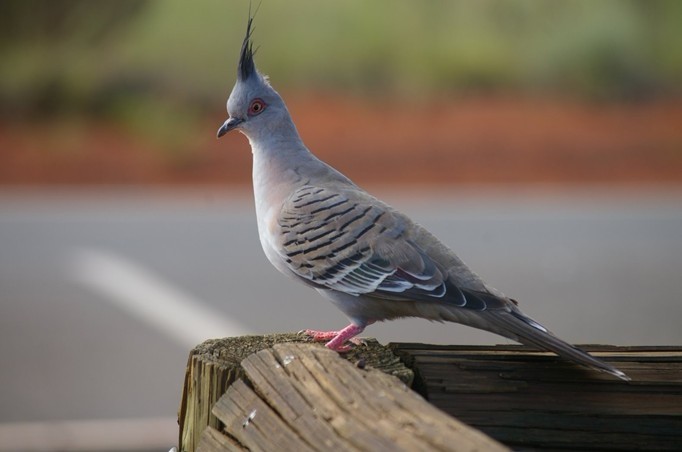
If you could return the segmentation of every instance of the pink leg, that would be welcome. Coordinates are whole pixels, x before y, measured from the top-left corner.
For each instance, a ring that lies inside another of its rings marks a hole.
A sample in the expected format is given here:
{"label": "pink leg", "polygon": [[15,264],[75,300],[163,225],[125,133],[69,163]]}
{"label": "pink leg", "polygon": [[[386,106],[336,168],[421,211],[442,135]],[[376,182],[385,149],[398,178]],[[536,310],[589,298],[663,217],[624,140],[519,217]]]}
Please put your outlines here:
{"label": "pink leg", "polygon": [[358,326],[351,323],[346,327],[338,332],[338,334],[330,341],[326,343],[326,347],[332,350],[339,352],[346,352],[350,350],[350,346],[344,344],[345,343],[364,331],[365,327]]}
{"label": "pink leg", "polygon": [[323,341],[330,340],[326,343],[326,347],[341,353],[349,351],[351,347],[344,344],[348,341],[356,342],[352,339],[364,331],[364,327],[358,326],[351,323],[351,324],[339,331],[334,331],[324,332],[312,330],[305,330],[305,333],[311,337],[316,341]]}

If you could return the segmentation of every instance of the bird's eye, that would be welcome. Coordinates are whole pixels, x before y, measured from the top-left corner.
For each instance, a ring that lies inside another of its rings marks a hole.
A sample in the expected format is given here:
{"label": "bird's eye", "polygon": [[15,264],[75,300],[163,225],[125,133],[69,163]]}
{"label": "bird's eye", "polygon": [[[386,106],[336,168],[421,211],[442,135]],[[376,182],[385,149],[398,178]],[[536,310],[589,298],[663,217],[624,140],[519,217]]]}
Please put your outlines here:
{"label": "bird's eye", "polygon": [[249,116],[254,116],[259,114],[265,109],[266,105],[264,101],[260,99],[254,99],[251,103],[248,112]]}

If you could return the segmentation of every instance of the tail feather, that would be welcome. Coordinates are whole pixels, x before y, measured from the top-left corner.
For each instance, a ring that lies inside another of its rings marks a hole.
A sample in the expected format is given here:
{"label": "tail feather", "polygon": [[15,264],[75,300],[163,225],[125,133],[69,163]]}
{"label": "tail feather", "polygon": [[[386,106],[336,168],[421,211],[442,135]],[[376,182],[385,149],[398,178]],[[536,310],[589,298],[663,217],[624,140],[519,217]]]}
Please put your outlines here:
{"label": "tail feather", "polygon": [[599,371],[607,373],[628,382],[631,378],[613,366],[558,338],[541,325],[514,307],[511,311],[503,310],[488,311],[484,313],[492,327],[491,330],[524,344],[536,347],[540,349],[553,352],[564,358]]}

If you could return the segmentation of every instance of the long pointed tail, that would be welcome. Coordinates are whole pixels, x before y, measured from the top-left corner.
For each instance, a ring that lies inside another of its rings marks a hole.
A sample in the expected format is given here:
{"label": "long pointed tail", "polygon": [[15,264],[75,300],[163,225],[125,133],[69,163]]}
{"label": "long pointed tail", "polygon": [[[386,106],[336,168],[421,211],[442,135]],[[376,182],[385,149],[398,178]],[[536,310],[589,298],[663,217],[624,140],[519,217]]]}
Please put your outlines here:
{"label": "long pointed tail", "polygon": [[494,327],[489,329],[526,345],[534,346],[540,349],[553,352],[567,359],[602,372],[607,373],[626,381],[631,380],[626,374],[609,364],[592,356],[586,352],[558,338],[540,324],[524,314],[516,308],[512,308],[511,312],[504,310],[488,311],[484,313],[485,319]]}

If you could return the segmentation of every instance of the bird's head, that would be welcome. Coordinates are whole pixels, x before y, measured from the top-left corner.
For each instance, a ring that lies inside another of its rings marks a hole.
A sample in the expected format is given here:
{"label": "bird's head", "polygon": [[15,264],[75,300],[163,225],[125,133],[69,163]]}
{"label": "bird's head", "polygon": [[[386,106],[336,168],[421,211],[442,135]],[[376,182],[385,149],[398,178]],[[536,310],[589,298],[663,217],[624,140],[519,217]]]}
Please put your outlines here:
{"label": "bird's head", "polygon": [[289,117],[283,101],[277,92],[270,86],[267,77],[258,72],[253,59],[254,53],[251,40],[253,17],[249,17],[245,38],[242,45],[237,73],[237,80],[227,101],[227,110],[229,117],[221,126],[216,134],[218,138],[235,129],[239,130],[250,137],[257,131],[267,130],[276,125],[278,118]]}

